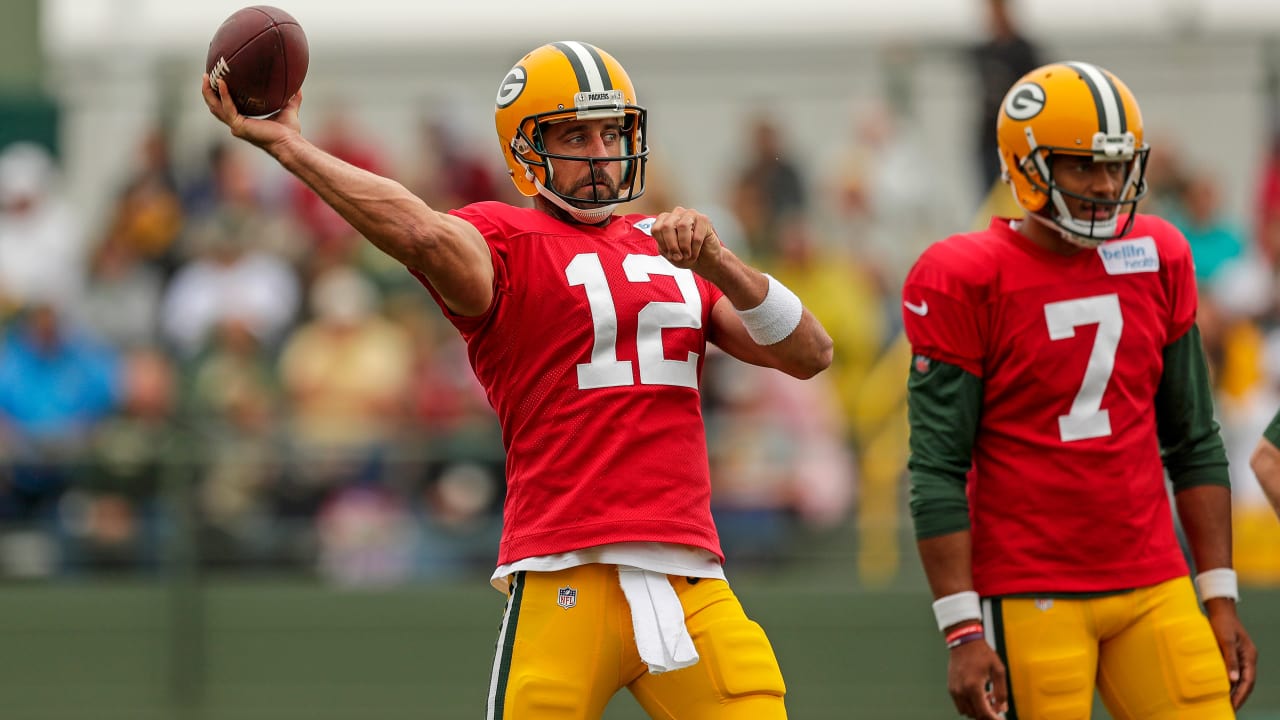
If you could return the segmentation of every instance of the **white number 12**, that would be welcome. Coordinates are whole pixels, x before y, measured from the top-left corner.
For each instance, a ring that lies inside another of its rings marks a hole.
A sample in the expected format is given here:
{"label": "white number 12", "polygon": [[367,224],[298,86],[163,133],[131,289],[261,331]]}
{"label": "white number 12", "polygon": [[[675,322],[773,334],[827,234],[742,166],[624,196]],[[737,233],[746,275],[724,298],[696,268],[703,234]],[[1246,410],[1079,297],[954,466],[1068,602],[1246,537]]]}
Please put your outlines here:
{"label": "white number 12", "polygon": [[[684,302],[650,302],[638,313],[636,345],[640,384],[669,385],[696,388],[698,353],[689,352],[686,360],[667,360],[662,343],[662,329],[667,328],[701,328],[702,302],[691,270],[677,268],[659,256],[630,254],[623,260],[623,269],[629,282],[650,282],[652,275],[670,276],[674,279]],[[570,286],[584,286],[592,318],[594,338],[590,362],[577,364],[578,385],[581,390],[631,385],[635,383],[631,361],[617,360],[618,323],[615,304],[598,253],[584,253],[574,257],[564,270]]]}
{"label": "white number 12", "polygon": [[1123,319],[1117,294],[1109,294],[1046,304],[1044,309],[1050,340],[1059,340],[1074,337],[1076,327],[1096,323],[1098,327],[1081,385],[1076,394],[1069,413],[1058,417],[1060,436],[1063,442],[1109,436],[1111,432],[1109,411],[1101,408],[1102,398],[1115,367],[1115,357],[1123,327]]}

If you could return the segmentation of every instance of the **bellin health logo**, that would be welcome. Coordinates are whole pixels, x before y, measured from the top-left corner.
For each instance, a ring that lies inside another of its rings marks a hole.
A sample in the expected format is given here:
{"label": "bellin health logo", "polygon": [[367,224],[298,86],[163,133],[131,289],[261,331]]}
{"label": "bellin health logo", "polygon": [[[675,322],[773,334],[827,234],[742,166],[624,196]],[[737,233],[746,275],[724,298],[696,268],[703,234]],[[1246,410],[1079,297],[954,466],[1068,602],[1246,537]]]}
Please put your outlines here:
{"label": "bellin health logo", "polygon": [[1126,240],[1103,243],[1096,249],[1108,274],[1116,275],[1158,271],[1161,265],[1153,237],[1143,237]]}

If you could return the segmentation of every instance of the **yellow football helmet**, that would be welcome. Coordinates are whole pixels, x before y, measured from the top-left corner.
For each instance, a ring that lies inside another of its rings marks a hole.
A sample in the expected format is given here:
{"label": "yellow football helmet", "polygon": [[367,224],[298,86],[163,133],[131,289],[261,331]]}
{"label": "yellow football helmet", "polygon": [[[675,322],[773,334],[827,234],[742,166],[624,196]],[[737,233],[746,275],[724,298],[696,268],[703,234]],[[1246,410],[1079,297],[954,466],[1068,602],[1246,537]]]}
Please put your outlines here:
{"label": "yellow football helmet", "polygon": [[[582,223],[595,223],[610,215],[617,204],[636,199],[643,194],[648,147],[645,143],[646,110],[637,104],[634,85],[626,72],[613,56],[587,43],[569,41],[548,43],[527,54],[505,76],[498,89],[495,114],[496,129],[511,178],[518,190],[528,198],[540,194]],[[540,128],[547,124],[570,119],[587,119],[618,118],[622,120],[623,152],[619,157],[601,158],[546,153]],[[623,169],[618,198],[588,200],[563,194],[553,189],[551,159],[578,160],[586,163],[622,161]],[[577,206],[584,202],[593,206],[586,209]]]}
{"label": "yellow football helmet", "polygon": [[[1123,236],[1132,226],[1137,205],[1146,193],[1145,171],[1149,148],[1144,142],[1142,117],[1135,96],[1113,73],[1083,61],[1048,64],[1025,75],[1009,90],[1002,103],[997,123],[998,145],[1004,180],[1009,183],[1017,203],[1034,219],[1050,222],[1071,242],[1087,247],[1096,247],[1101,242]],[[1118,199],[1088,197],[1062,190],[1053,180],[1050,159],[1056,154],[1087,155],[1097,162],[1127,162],[1125,181]],[[1077,220],[1067,208],[1065,194],[1103,207],[1115,205],[1116,211],[1108,220]],[[1117,227],[1120,214],[1128,214],[1123,226]]]}

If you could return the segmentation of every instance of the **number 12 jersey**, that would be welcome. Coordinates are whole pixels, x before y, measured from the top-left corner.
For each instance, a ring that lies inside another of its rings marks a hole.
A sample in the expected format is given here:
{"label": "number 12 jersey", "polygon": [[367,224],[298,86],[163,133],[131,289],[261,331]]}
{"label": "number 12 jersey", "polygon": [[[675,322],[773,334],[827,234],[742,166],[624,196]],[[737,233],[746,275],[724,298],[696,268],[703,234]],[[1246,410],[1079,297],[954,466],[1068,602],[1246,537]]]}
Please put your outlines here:
{"label": "number 12 jersey", "polygon": [[507,457],[504,519],[498,564],[617,542],[665,542],[703,548],[723,559],[710,511],[710,479],[699,388],[711,308],[723,294],[706,280],[661,258],[648,230],[653,218],[640,215],[615,216],[605,227],[570,225],[537,210],[484,201],[452,212],[477,228],[488,242],[495,270],[495,299],[484,315],[464,318],[449,311],[424,277],[418,276],[467,343],[470,362],[500,420]]}

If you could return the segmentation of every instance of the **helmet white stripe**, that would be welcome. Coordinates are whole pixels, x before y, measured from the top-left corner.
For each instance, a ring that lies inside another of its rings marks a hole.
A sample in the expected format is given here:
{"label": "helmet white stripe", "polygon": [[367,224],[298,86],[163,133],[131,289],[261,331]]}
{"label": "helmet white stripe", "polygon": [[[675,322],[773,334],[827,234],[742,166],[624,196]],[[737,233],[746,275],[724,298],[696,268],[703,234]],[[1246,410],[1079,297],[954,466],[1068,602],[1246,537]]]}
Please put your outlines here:
{"label": "helmet white stripe", "polygon": [[1103,71],[1094,65],[1082,62],[1071,62],[1066,64],[1080,73],[1089,85],[1095,99],[1099,105],[1098,110],[1100,125],[1099,129],[1105,136],[1117,136],[1124,132],[1123,106],[1113,85]]}
{"label": "helmet white stripe", "polygon": [[554,44],[568,55],[572,53],[571,58],[576,57],[577,61],[575,65],[580,67],[587,83],[587,87],[578,89],[587,92],[600,92],[608,89],[605,84],[600,63],[592,54],[584,44],[576,41],[565,41]]}

